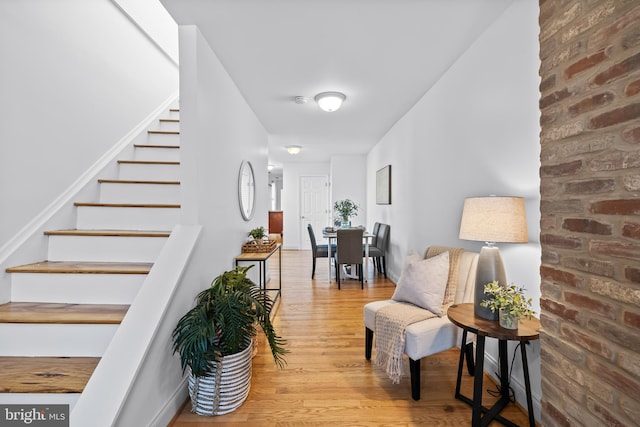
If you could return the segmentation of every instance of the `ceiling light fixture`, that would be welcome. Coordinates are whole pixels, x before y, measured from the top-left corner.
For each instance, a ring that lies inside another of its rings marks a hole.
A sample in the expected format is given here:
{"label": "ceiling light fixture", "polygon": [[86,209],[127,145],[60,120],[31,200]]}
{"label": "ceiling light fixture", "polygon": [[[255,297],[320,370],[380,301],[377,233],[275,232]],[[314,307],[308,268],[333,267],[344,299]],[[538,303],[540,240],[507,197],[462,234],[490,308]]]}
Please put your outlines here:
{"label": "ceiling light fixture", "polygon": [[332,112],[338,110],[346,99],[345,94],[338,92],[324,92],[316,95],[314,99],[318,104],[321,109],[327,112]]}
{"label": "ceiling light fixture", "polygon": [[289,145],[291,146],[287,146],[286,148],[289,154],[295,155],[299,153],[300,153],[302,147],[298,145]]}

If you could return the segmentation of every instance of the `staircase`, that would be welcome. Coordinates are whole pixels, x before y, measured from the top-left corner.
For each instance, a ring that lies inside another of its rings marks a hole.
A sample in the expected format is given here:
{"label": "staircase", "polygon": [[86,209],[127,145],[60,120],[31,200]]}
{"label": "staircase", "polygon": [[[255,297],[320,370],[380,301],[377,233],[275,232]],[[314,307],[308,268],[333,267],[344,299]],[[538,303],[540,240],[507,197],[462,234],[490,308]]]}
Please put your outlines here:
{"label": "staircase", "polygon": [[147,144],[134,144],[133,159],[118,160],[118,179],[98,179],[100,189],[98,202],[76,202],[76,229],[47,231],[48,247],[47,260],[5,269],[11,276],[11,301],[0,305],[0,401],[6,404],[69,404],[72,408],[88,381],[171,232],[180,215],[179,150],[179,110],[170,109],[167,118],[160,119],[156,129],[148,131]]}

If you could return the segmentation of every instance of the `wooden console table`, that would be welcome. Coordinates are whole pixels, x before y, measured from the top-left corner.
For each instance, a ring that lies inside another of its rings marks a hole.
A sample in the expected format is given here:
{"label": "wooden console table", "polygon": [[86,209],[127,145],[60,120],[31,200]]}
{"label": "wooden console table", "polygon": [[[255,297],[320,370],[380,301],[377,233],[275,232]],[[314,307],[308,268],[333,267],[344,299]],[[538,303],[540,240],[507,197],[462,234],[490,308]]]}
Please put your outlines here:
{"label": "wooden console table", "polygon": [[[540,323],[538,319],[521,319],[517,330],[513,330],[502,328],[497,321],[493,321],[480,318],[474,316],[473,303],[452,305],[449,309],[447,315],[451,322],[463,329],[462,339],[456,386],[455,397],[472,406],[472,427],[487,426],[493,419],[511,427],[518,427],[514,423],[499,415],[500,411],[510,402],[509,389],[509,376],[507,346],[507,341],[520,341],[521,354],[526,393],[528,415],[530,427],[535,427],[535,421],[533,409],[526,349],[526,344],[530,341],[539,339]],[[500,391],[500,399],[490,408],[482,407],[483,370],[484,364],[485,342],[486,337],[499,339]],[[469,332],[476,334],[476,361],[474,377],[473,400],[460,393],[461,378],[465,352],[467,333]]]}
{"label": "wooden console table", "polygon": [[[258,286],[265,291],[275,291],[276,295],[273,299],[274,304],[281,294],[282,278],[281,245],[279,242],[270,252],[251,252],[243,253],[235,257],[235,265],[238,266],[240,262],[258,262],[259,272],[259,281]],[[266,288],[267,268],[267,261],[275,252],[278,252],[278,263],[279,277],[278,288]]]}

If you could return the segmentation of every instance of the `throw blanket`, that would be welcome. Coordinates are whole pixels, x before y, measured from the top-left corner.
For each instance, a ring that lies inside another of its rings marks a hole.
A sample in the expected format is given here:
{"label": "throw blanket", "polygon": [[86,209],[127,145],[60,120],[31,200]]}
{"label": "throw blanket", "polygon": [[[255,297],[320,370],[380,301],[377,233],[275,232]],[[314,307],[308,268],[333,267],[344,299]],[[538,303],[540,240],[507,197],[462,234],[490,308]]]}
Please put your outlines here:
{"label": "throw blanket", "polygon": [[376,340],[376,364],[382,367],[394,384],[398,384],[404,372],[403,361],[402,357],[404,352],[406,329],[407,325],[437,316],[429,311],[407,303],[398,302],[385,306],[376,312],[375,326]]}
{"label": "throw blanket", "polygon": [[464,248],[455,248],[440,246],[431,246],[426,250],[425,258],[430,258],[438,255],[446,251],[449,251],[449,272],[447,284],[443,300],[442,313],[446,313],[448,309],[454,302],[458,283],[459,261],[464,251]]}
{"label": "throw blanket", "polygon": [[[377,311],[375,321],[376,345],[376,364],[382,367],[394,384],[398,383],[404,372],[403,360],[406,332],[406,327],[411,324],[437,316],[425,309],[406,303],[398,302],[384,307]],[[424,258],[430,258],[449,250],[449,274],[443,302],[443,313],[447,312],[448,308],[454,303],[458,281],[458,263],[465,249],[440,246],[431,246],[427,250]]]}

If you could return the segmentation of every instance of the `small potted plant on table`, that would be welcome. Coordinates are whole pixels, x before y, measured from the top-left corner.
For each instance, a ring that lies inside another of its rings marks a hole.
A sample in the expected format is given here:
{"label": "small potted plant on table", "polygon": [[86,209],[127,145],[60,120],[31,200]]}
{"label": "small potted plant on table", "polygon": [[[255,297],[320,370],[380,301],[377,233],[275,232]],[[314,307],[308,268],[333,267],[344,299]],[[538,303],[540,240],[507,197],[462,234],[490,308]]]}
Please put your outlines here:
{"label": "small potted plant on table", "polygon": [[349,219],[352,217],[357,215],[359,207],[360,206],[348,198],[343,200],[339,200],[334,203],[334,209],[338,215],[339,220],[340,219],[342,228],[347,227],[350,225]]}
{"label": "small potted plant on table", "polygon": [[530,308],[532,300],[531,298],[525,298],[524,293],[524,289],[513,285],[507,287],[499,285],[498,281],[494,281],[485,285],[484,290],[485,294],[491,296],[480,303],[481,306],[489,308],[492,312],[499,311],[499,321],[501,326],[507,329],[518,329],[518,323],[521,318],[531,318],[534,313]]}
{"label": "small potted plant on table", "polygon": [[189,368],[188,388],[192,404],[192,412],[202,415],[220,415],[233,411],[243,403],[250,391],[252,344],[259,325],[266,337],[276,364],[280,367],[284,367],[284,356],[288,351],[284,348],[286,341],[276,333],[270,319],[273,303],[269,296],[245,275],[252,265],[225,272],[214,279],[212,285],[197,295],[195,306],[179,320],[173,332],[173,351],[179,353],[183,371]]}

